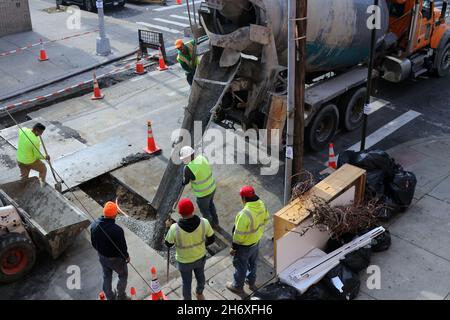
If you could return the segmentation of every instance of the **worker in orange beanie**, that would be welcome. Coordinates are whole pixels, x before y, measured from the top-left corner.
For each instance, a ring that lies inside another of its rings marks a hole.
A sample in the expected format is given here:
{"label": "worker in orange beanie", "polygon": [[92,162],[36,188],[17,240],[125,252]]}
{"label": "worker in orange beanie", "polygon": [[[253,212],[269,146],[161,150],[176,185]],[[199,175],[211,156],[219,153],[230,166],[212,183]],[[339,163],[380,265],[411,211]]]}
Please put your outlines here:
{"label": "worker in orange beanie", "polygon": [[[128,274],[128,269],[127,265],[130,261],[123,229],[115,223],[115,219],[118,213],[118,207],[114,202],[108,201],[103,208],[103,216],[94,221],[91,226],[91,240],[93,247],[98,251],[99,259],[103,272],[103,290],[108,300],[130,300],[131,298],[126,295],[126,290]],[[112,280],[113,272],[117,272],[119,280],[116,293],[112,289]]]}
{"label": "worker in orange beanie", "polygon": [[215,240],[214,232],[207,219],[201,218],[194,214],[194,205],[189,198],[185,198],[180,200],[178,204],[178,211],[181,217],[177,223],[171,224],[171,220],[166,222],[166,226],[170,228],[165,239],[166,246],[170,247],[175,245],[176,251],[176,259],[178,264],[178,268],[181,274],[183,284],[182,289],[184,300],[191,300],[192,272],[194,272],[197,281],[196,294],[197,300],[204,300],[203,291],[206,283],[204,270],[206,259],[206,246],[212,244]]}

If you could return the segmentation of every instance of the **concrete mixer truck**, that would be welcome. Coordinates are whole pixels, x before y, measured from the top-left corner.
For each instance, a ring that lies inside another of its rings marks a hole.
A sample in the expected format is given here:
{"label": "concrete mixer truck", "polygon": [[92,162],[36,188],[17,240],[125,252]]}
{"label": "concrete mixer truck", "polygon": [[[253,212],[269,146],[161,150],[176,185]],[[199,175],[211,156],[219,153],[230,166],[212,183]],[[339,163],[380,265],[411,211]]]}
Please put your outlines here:
{"label": "concrete mixer truck", "polygon": [[[197,68],[181,128],[190,132],[193,146],[201,140],[194,134],[194,123],[201,123],[202,134],[211,120],[227,128],[238,124],[245,130],[251,128],[284,130],[286,119],[288,23],[287,0],[205,0],[198,10],[202,33],[195,27],[192,33],[197,37],[206,33],[210,41],[210,50],[204,54]],[[307,85],[305,100],[305,143],[314,151],[322,150],[329,143],[339,129],[356,130],[362,122],[368,70],[365,64],[369,55],[371,29],[367,22],[372,13],[368,8],[373,4],[373,0],[309,0],[307,11],[306,79]],[[441,78],[450,72],[450,26],[446,21],[447,1],[443,1],[442,9],[437,9],[434,1],[424,0],[381,0],[377,15],[376,75],[394,83],[432,71]],[[182,191],[182,166],[170,161],[151,205],[158,211],[158,227],[154,230],[153,247],[161,247],[164,228],[164,222]],[[184,142],[174,142],[174,154],[178,151]]]}

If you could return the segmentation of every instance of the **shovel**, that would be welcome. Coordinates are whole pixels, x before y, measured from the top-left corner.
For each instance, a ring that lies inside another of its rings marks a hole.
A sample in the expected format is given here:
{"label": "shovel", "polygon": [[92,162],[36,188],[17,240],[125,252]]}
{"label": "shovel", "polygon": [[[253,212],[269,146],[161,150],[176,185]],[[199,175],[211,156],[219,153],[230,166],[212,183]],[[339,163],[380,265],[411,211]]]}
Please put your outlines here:
{"label": "shovel", "polygon": [[[55,181],[56,182],[54,187],[58,192],[62,193],[62,181],[60,181],[57,179],[55,171],[52,165],[50,160],[48,160],[48,163],[50,167],[53,177]],[[46,155],[48,155],[48,153],[45,145],[43,140],[41,136],[40,135],[40,139],[44,150]]]}

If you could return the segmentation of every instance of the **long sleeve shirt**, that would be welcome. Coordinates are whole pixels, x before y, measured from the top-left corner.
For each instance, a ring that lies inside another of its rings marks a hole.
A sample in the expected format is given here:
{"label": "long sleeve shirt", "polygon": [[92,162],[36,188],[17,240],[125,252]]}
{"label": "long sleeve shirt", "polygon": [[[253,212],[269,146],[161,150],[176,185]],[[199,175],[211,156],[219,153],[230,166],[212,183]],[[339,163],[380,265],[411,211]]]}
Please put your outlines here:
{"label": "long sleeve shirt", "polygon": [[110,219],[103,217],[99,217],[91,226],[91,242],[93,246],[98,252],[101,255],[109,258],[116,257],[121,257],[125,258],[125,259],[129,257],[128,251],[123,229],[115,223],[115,219]]}

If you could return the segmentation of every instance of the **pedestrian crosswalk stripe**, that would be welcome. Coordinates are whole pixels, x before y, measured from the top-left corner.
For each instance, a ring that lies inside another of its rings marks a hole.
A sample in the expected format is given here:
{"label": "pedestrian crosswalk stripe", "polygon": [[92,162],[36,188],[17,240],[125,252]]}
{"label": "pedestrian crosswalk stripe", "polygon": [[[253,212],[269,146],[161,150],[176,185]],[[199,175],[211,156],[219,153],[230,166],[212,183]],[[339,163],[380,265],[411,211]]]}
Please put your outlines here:
{"label": "pedestrian crosswalk stripe", "polygon": [[174,25],[186,28],[187,27],[189,27],[189,24],[182,23],[174,21],[164,19],[160,18],[154,18],[153,20],[160,22],[161,22]]}
{"label": "pedestrian crosswalk stripe", "polygon": [[189,21],[189,17],[187,16],[173,15],[171,15],[169,16],[175,18]]}
{"label": "pedestrian crosswalk stripe", "polygon": [[[152,11],[163,11],[175,9],[180,8],[185,8],[185,6],[183,5],[170,5],[172,6],[167,6],[155,9]],[[196,1],[193,3],[198,4],[199,4],[203,1]],[[189,3],[191,4],[192,2],[190,1]]]}
{"label": "pedestrian crosswalk stripe", "polygon": [[145,22],[136,22],[136,24],[145,26],[147,27],[156,29],[168,32],[175,34],[181,34],[184,32],[177,30],[161,26],[147,23]]}
{"label": "pedestrian crosswalk stripe", "polygon": [[[365,146],[367,150],[379,142],[399,129],[408,123],[421,115],[422,114],[415,111],[410,110],[388,123],[371,134],[366,138],[366,144]],[[347,150],[360,151],[361,141],[348,148]]]}

